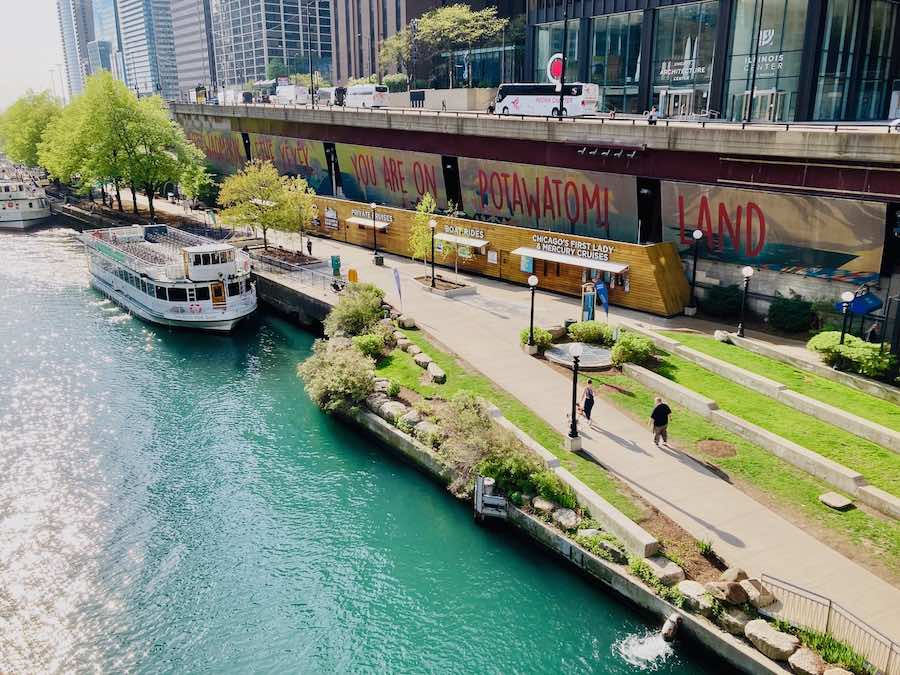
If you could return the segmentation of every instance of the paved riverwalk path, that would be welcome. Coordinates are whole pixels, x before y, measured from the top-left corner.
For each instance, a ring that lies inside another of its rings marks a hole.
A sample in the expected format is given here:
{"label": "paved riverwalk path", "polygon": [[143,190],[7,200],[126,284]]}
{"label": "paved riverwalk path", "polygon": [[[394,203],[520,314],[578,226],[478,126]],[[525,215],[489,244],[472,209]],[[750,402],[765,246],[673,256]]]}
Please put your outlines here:
{"label": "paved riverwalk path", "polygon": [[[654,446],[647,426],[633,420],[599,398],[592,413],[599,430],[580,425],[584,450],[694,537],[711,541],[715,550],[731,563],[756,574],[765,572],[833,599],[893,639],[900,641],[900,590],[822,543],[680,452]],[[381,286],[392,303],[399,305],[394,279],[394,268],[401,274],[402,308],[441,343],[528,406],[562,434],[568,431],[567,416],[571,398],[571,378],[526,355],[519,347],[519,331],[528,325],[529,289],[479,277],[462,276],[478,287],[478,294],[449,299],[428,293],[413,277],[427,274],[424,265],[385,253],[385,267],[374,267],[371,251],[332,240],[313,238],[313,255],[326,260],[329,255],[341,255],[344,270],[356,267],[361,279]],[[543,326],[563,323],[563,319],[579,316],[577,299],[537,292],[534,322]],[[665,323],[647,315],[614,308],[609,315],[612,322]],[[270,232],[269,241],[299,249],[298,236]],[[452,272],[445,269],[440,273],[447,278]]]}

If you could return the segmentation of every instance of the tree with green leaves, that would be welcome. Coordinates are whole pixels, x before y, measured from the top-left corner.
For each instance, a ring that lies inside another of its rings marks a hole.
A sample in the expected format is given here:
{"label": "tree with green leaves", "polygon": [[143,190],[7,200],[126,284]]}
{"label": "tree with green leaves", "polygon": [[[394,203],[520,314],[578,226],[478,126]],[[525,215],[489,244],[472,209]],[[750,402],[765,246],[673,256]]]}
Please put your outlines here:
{"label": "tree with green leaves", "polygon": [[436,203],[431,193],[426,193],[418,202],[408,235],[408,244],[410,256],[413,260],[421,259],[426,266],[431,249],[431,230],[430,223],[436,208]]}
{"label": "tree with green leaves", "polygon": [[392,68],[396,68],[398,72],[410,73],[411,58],[412,52],[412,32],[408,27],[403,29],[382,41],[379,51],[378,58],[382,70],[389,70]]}
{"label": "tree with green leaves", "polygon": [[266,72],[268,79],[275,79],[288,76],[289,70],[283,60],[279,57],[274,57],[269,60],[267,65]]}
{"label": "tree with green leaves", "polygon": [[224,222],[234,225],[249,225],[263,231],[264,248],[268,247],[267,234],[270,229],[292,232],[308,225],[315,215],[314,193],[304,179],[281,176],[275,166],[269,161],[254,160],[247,163],[241,171],[225,179],[222,184],[219,195],[219,204],[225,208],[220,214]]}
{"label": "tree with green leaves", "polygon": [[30,90],[0,115],[0,146],[8,158],[14,162],[31,167],[39,166],[38,147],[45,129],[55,119],[60,115],[61,105],[46,92],[36,93]]}

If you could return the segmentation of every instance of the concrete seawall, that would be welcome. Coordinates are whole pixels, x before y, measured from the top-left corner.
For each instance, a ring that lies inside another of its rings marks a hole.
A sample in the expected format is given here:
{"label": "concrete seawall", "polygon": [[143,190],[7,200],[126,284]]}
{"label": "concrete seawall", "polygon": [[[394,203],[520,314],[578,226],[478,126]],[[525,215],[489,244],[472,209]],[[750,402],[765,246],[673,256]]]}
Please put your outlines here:
{"label": "concrete seawall", "polygon": [[332,305],[324,301],[282,284],[267,275],[254,272],[253,277],[256,282],[258,300],[278,313],[317,334],[322,334],[322,324],[332,309]]}

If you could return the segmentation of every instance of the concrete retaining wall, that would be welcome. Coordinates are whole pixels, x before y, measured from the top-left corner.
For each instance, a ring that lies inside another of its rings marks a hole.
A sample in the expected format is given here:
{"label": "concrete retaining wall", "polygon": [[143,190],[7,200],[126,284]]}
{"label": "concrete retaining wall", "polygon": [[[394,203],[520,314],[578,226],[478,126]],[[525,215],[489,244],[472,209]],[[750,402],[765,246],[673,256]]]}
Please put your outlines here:
{"label": "concrete retaining wall", "polygon": [[896,519],[900,520],[900,499],[880,489],[870,485],[865,485],[858,490],[856,496],[860,501],[869,506]]}
{"label": "concrete retaining wall", "polygon": [[511,505],[508,510],[508,522],[522,531],[590,576],[599,580],[623,597],[658,617],[661,623],[674,612],[682,617],[681,633],[706,647],[733,668],[754,675],[785,672],[781,667],[738,638],[726,633],[704,618],[679,609],[663,600],[636,578],[629,575],[625,566],[607,562],[579,546],[550,526]]}
{"label": "concrete retaining wall", "polygon": [[711,412],[718,409],[718,405],[714,400],[707,398],[683,386],[642,367],[631,364],[623,364],[623,372],[657,393],[702,416],[708,420]]}
{"label": "concrete retaining wall", "polygon": [[264,275],[254,273],[258,300],[304,327],[321,334],[322,324],[330,312],[332,307],[327,303],[279,283]]}

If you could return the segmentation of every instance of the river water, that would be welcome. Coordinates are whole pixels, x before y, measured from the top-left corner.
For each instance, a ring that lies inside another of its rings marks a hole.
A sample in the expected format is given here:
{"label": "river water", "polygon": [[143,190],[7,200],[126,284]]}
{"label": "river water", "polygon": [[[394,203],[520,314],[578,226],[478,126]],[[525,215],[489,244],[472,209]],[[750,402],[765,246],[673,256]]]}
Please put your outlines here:
{"label": "river water", "polygon": [[309,354],[313,337],[263,312],[230,337],[170,331],[134,320],[89,288],[84,256],[69,229],[49,229],[30,234],[0,234],[0,672],[311,672],[633,673],[643,670],[675,674],[724,672],[688,646],[676,643],[674,651],[654,637],[657,626],[531,545],[502,531],[476,527],[467,509],[421,474],[314,409],[295,375],[296,364]]}

